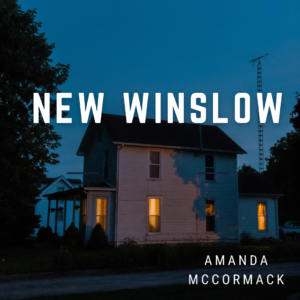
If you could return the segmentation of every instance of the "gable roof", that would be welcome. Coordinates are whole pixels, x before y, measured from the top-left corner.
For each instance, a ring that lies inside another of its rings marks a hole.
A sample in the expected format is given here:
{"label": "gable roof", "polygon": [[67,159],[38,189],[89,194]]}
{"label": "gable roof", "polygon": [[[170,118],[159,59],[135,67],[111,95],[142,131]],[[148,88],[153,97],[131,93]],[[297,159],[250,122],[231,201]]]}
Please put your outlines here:
{"label": "gable roof", "polygon": [[278,191],[278,190],[263,174],[256,172],[238,172],[238,190],[239,194],[259,195],[263,196],[264,195],[269,195],[278,196],[282,194]]}
{"label": "gable roof", "polygon": [[126,123],[126,117],[120,115],[102,114],[101,124],[96,124],[92,117],[76,155],[84,156],[94,135],[102,125],[108,133],[114,144],[134,145],[178,149],[187,149],[201,151],[218,151],[242,154],[247,153],[217,126],[188,123],[167,123],[167,121],[162,121],[156,124],[154,119],[146,119],[146,123],[140,123],[138,117],[135,116],[132,123]]}
{"label": "gable roof", "polygon": [[71,179],[65,178],[62,174],[61,176],[53,178],[54,177],[47,177],[44,183],[45,184],[46,184],[40,191],[41,193],[45,191],[47,188],[60,179],[63,179],[64,181],[68,181],[68,184],[73,187],[74,184],[80,184],[83,182],[79,179]]}

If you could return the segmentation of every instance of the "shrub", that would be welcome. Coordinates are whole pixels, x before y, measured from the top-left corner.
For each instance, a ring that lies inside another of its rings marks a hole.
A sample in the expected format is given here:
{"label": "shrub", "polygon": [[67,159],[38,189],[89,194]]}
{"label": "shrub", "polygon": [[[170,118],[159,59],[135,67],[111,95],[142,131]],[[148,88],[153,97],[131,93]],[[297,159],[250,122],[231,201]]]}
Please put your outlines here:
{"label": "shrub", "polygon": [[64,239],[65,245],[71,247],[77,247],[82,245],[83,243],[83,239],[82,235],[79,231],[77,227],[75,226],[74,222],[72,222],[65,232]]}
{"label": "shrub", "polygon": [[272,237],[269,237],[255,238],[248,232],[243,231],[242,235],[241,233],[241,237],[240,244],[243,245],[252,245],[263,246],[267,246],[274,245],[279,243],[281,242]]}
{"label": "shrub", "polygon": [[243,231],[241,235],[240,244],[243,245],[254,245],[254,239],[250,233],[249,232]]}
{"label": "shrub", "polygon": [[51,227],[47,226],[49,227],[41,227],[38,232],[37,235],[37,241],[43,243],[53,243],[55,235],[54,234],[52,231]]}
{"label": "shrub", "polygon": [[91,237],[90,239],[87,243],[86,248],[89,250],[100,250],[104,249],[108,247],[108,239],[103,229],[100,224],[97,224],[92,231]]}

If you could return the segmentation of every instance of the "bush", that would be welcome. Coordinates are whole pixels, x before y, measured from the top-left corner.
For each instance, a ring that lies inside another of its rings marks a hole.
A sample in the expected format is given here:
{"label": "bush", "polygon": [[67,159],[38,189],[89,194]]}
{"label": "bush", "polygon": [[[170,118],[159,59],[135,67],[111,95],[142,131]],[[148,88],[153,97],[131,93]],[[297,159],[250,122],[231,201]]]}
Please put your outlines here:
{"label": "bush", "polygon": [[90,239],[87,243],[86,248],[89,250],[100,250],[104,249],[108,247],[108,239],[103,229],[100,224],[97,224],[92,231],[91,237]]}
{"label": "bush", "polygon": [[254,245],[254,239],[250,233],[249,232],[243,231],[241,235],[240,244],[243,245]]}
{"label": "bush", "polygon": [[47,226],[49,227],[41,227],[38,232],[37,235],[37,242],[44,243],[50,243],[52,244],[54,240],[55,235],[52,231],[51,227]]}
{"label": "bush", "polygon": [[67,229],[64,236],[64,242],[67,247],[75,247],[82,246],[83,244],[83,239],[82,235],[79,231],[77,227],[75,225],[73,221]]}
{"label": "bush", "polygon": [[281,242],[272,237],[266,237],[258,238],[254,238],[249,232],[243,231],[242,235],[241,233],[241,237],[240,244],[243,245],[252,245],[263,246],[267,246],[274,245],[279,243]]}

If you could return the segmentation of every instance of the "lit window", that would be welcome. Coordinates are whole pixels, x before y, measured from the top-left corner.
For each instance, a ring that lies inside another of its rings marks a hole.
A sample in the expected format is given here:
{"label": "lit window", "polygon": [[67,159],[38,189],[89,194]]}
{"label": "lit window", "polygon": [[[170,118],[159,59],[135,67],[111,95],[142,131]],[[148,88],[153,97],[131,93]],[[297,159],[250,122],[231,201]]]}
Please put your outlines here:
{"label": "lit window", "polygon": [[105,157],[104,158],[104,179],[107,179],[108,177],[108,169],[109,153],[107,149],[104,153]]}
{"label": "lit window", "polygon": [[258,206],[258,229],[261,230],[266,230],[266,205],[263,203],[259,203]]}
{"label": "lit window", "polygon": [[158,151],[150,151],[150,178],[160,178],[160,152]]}
{"label": "lit window", "polygon": [[154,198],[150,198],[149,201],[149,232],[160,232],[160,199]]}
{"label": "lit window", "polygon": [[[216,172],[214,170],[214,156],[212,155],[206,155],[205,158],[205,172],[208,173],[212,173]],[[214,179],[214,174],[206,174],[206,180],[210,180],[213,181]]]}
{"label": "lit window", "polygon": [[98,225],[99,223],[105,232],[106,229],[106,224],[107,206],[107,199],[99,199],[98,197],[97,202],[97,210],[96,221]]}
{"label": "lit window", "polygon": [[215,232],[215,205],[213,200],[207,200],[206,203],[206,231],[210,231]]}

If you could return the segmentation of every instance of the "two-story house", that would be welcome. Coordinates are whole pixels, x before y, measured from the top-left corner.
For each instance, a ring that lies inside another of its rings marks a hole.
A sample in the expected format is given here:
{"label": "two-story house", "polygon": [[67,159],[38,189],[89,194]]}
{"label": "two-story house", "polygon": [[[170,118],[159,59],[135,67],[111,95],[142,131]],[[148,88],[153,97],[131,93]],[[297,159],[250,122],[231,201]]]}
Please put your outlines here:
{"label": "two-story house", "polygon": [[96,124],[91,120],[76,155],[84,156],[84,170],[83,185],[87,200],[83,201],[84,226],[87,240],[96,224],[100,223],[104,229],[110,242],[119,245],[128,237],[139,243],[168,243],[214,241],[238,241],[242,231],[245,230],[259,237],[266,236],[278,237],[277,200],[279,193],[261,173],[240,173],[237,169],[237,155],[247,153],[218,127],[208,125],[169,123],[163,121],[158,124],[152,119],[148,119],[142,125],[136,117],[132,123],[126,123],[125,116],[103,114],[101,124]]}

